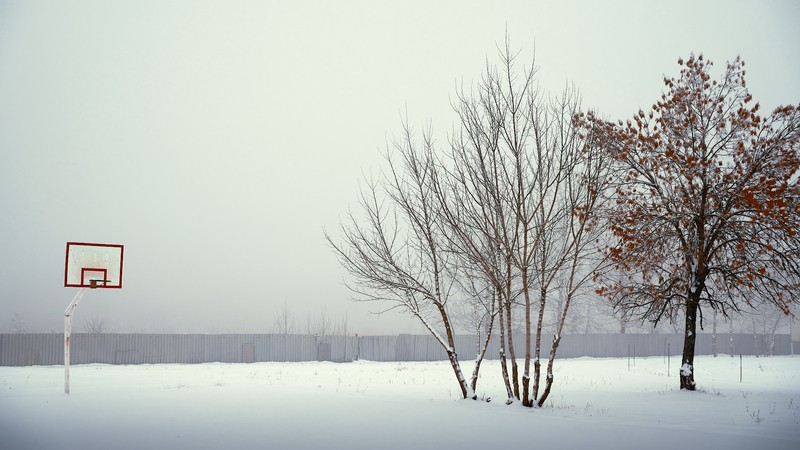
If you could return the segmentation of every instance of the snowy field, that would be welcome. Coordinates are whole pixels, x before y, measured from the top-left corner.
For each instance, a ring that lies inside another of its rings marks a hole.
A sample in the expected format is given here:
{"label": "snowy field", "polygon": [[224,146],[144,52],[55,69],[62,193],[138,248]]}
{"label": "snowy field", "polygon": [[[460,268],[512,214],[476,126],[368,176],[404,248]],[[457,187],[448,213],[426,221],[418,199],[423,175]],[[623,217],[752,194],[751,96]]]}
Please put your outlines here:
{"label": "snowy field", "polygon": [[666,358],[638,358],[628,371],[628,359],[581,359],[557,360],[554,392],[544,409],[526,409],[517,404],[505,406],[498,361],[485,361],[477,393],[491,402],[459,400],[452,373],[446,362],[273,363],[178,365],[82,365],[71,367],[71,396],[63,393],[63,367],[0,367],[0,449],[15,449],[482,449],[501,448],[588,449],[800,449],[800,357],[744,358],[741,383],[739,357],[702,357],[696,358],[698,393],[678,391],[678,358],[672,357],[668,377]]}

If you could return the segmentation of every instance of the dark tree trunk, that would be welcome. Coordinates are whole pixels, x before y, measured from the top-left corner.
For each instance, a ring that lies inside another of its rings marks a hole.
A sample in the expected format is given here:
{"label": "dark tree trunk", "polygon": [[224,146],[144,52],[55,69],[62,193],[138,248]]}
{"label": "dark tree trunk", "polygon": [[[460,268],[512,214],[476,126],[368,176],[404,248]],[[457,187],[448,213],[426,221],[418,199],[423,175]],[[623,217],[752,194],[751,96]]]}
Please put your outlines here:
{"label": "dark tree trunk", "polygon": [[699,292],[696,294],[690,294],[686,307],[686,313],[684,343],[681,368],[679,372],[680,380],[680,389],[695,390],[696,386],[694,379],[694,367],[693,363],[695,354],[696,332],[696,326],[699,298]]}

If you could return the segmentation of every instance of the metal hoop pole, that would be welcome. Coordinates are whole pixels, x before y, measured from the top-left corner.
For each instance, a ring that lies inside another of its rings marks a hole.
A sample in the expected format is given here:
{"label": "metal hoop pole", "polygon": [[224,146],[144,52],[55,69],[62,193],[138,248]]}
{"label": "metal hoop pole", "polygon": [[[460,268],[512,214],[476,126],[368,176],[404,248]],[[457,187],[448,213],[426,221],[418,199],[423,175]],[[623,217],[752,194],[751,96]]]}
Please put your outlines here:
{"label": "metal hoop pole", "polygon": [[64,313],[65,317],[64,342],[64,356],[65,378],[65,395],[70,393],[69,375],[70,357],[70,338],[72,327],[72,316],[77,306],[84,294],[85,288],[81,288],[66,309]]}

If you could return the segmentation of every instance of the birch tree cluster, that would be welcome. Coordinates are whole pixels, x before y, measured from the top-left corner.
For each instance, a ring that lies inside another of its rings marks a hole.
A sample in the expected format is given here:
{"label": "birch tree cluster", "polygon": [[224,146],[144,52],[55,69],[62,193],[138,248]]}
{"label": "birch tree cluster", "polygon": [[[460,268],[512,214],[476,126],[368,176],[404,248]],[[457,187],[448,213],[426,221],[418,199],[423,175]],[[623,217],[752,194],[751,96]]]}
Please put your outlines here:
{"label": "birch tree cluster", "polygon": [[[487,64],[480,80],[468,88],[458,89],[451,104],[457,121],[445,142],[437,142],[430,125],[418,131],[404,119],[401,134],[386,147],[385,170],[380,176],[366,179],[361,190],[358,209],[348,212],[336,239],[326,231],[326,239],[351,277],[350,288],[359,300],[380,302],[389,309],[399,309],[417,318],[445,349],[463,398],[474,398],[479,370],[492,335],[499,335],[501,371],[509,403],[519,402],[524,406],[544,405],[555,381],[553,366],[561,335],[575,299],[591,281],[591,274],[603,266],[603,256],[598,250],[606,229],[600,213],[610,178],[605,154],[599,150],[593,133],[586,133],[573,119],[581,110],[581,98],[575,87],[566,87],[559,95],[551,95],[538,86],[534,61],[524,65],[506,43],[496,64]],[[463,332],[475,332],[478,358],[467,378],[455,348],[456,328],[467,323]]]}

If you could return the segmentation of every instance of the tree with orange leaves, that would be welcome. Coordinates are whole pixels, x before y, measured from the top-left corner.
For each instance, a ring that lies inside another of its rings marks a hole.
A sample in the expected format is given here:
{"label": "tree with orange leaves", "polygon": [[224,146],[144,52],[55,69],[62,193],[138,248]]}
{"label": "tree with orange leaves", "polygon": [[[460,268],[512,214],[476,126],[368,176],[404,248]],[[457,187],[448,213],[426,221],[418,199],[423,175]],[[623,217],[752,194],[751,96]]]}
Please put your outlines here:
{"label": "tree with orange leaves", "polygon": [[611,276],[598,276],[598,293],[610,299],[616,308],[654,322],[683,311],[685,331],[680,380],[680,389],[695,390],[694,356],[697,321],[702,329],[703,307],[720,311],[725,315],[747,308],[776,307],[789,315],[790,304],[800,302],[800,187],[800,105],[780,107],[764,118],[746,88],[744,62],[739,58],[728,64],[721,81],[710,79],[711,62],[694,54],[687,61],[677,60],[682,69],[678,78],[664,78],[666,91],[649,112],[639,111],[630,121],[607,122],[588,112],[575,118],[587,131],[602,137],[605,150],[614,158],[619,171],[609,218],[613,236],[605,252],[617,271]]}

